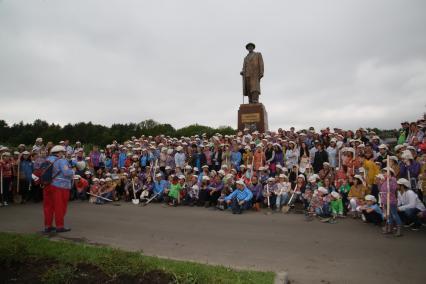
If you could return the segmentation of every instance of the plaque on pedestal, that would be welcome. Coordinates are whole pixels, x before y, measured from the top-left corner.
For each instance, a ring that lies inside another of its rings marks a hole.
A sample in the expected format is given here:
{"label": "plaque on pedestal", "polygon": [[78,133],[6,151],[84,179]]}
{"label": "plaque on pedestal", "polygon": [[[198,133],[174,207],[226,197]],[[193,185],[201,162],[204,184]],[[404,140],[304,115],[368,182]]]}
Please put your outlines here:
{"label": "plaque on pedestal", "polygon": [[242,131],[244,128],[248,128],[251,132],[256,130],[262,133],[268,130],[268,121],[266,109],[262,103],[253,103],[249,104],[241,104],[238,113],[238,130]]}

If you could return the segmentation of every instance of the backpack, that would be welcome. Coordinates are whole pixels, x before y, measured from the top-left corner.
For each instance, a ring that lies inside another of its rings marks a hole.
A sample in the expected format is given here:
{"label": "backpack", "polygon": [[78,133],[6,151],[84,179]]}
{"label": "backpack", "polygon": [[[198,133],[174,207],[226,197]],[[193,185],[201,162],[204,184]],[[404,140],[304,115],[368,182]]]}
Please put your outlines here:
{"label": "backpack", "polygon": [[45,186],[49,185],[58,174],[59,176],[60,171],[58,171],[54,176],[53,173],[53,166],[55,162],[59,160],[60,159],[56,159],[53,163],[48,160],[44,161],[40,166],[40,168],[34,171],[34,175],[39,178],[38,179],[38,180],[34,182],[38,185]]}

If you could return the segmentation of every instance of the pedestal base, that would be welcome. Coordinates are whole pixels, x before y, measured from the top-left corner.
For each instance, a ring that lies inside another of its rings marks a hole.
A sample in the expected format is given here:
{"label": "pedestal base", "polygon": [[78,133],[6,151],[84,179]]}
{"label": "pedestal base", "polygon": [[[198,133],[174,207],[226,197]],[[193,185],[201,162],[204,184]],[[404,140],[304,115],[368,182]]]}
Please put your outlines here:
{"label": "pedestal base", "polygon": [[268,121],[266,109],[262,103],[255,104],[241,104],[238,113],[238,130],[242,131],[244,128],[248,128],[251,132],[256,130],[262,133],[268,130]]}

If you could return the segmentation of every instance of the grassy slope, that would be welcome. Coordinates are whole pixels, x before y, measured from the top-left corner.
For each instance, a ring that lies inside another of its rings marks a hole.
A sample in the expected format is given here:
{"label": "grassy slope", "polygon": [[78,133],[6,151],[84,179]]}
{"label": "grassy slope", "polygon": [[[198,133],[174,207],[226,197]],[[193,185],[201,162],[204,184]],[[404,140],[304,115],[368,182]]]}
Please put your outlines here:
{"label": "grassy slope", "polygon": [[22,235],[6,233],[0,233],[0,259],[5,260],[22,260],[29,257],[38,258],[49,258],[61,262],[73,264],[82,263],[89,263],[98,266],[108,275],[126,274],[135,275],[143,271],[147,271],[159,269],[172,274],[176,277],[178,283],[273,283],[274,275],[272,272],[238,271],[221,266],[214,266],[182,261],[176,261],[145,256],[141,253],[133,252],[127,252],[106,247],[98,247],[82,244],[77,244],[65,241],[51,241],[41,236],[35,235]]}

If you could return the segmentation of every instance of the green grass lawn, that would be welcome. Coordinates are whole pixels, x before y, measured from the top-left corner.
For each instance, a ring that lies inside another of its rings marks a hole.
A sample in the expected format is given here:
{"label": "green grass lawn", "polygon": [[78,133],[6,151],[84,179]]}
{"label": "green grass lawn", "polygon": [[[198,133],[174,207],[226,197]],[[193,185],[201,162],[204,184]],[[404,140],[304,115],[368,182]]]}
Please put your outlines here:
{"label": "green grass lawn", "polygon": [[[140,252],[127,252],[120,250],[107,247],[102,247],[76,243],[65,241],[52,241],[40,235],[25,235],[6,233],[0,233],[0,259],[1,263],[22,262],[29,259],[49,260],[68,265],[67,267],[71,267],[74,265],[88,264],[96,266],[106,274],[111,277],[119,275],[138,275],[145,272],[156,270],[160,270],[172,275],[173,283],[273,283],[274,277],[274,273],[270,272],[261,272],[236,270],[220,266],[215,266],[183,261],[177,261],[147,256]],[[57,282],[64,283],[64,273],[73,273],[67,270],[66,268],[63,272],[52,271],[46,276],[50,281],[45,282]]]}

